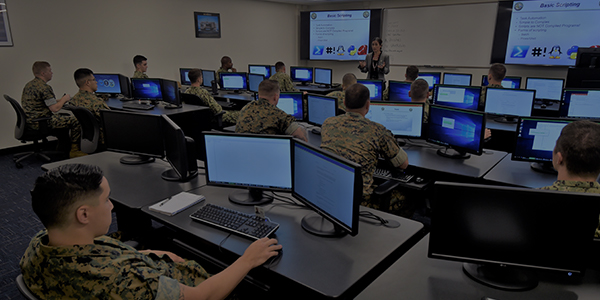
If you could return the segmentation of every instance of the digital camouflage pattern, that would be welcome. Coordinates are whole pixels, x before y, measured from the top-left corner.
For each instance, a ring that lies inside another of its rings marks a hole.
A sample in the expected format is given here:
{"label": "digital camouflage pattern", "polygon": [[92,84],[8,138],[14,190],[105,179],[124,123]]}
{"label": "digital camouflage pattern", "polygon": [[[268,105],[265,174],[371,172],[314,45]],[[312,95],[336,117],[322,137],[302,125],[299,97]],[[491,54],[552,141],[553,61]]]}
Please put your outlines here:
{"label": "digital camouflage pattern", "polygon": [[338,99],[338,108],[342,109],[342,110],[346,111],[346,107],[344,103],[345,96],[345,92],[343,91],[333,91],[326,95],[326,96],[335,97]]}
{"label": "digital camouflage pattern", "polygon": [[104,100],[100,98],[93,93],[86,91],[80,90],[70,99],[69,104],[71,105],[85,108],[89,110],[95,115],[97,120],[100,122],[100,110],[110,110],[110,109]]}
{"label": "digital camouflage pattern", "polygon": [[132,78],[141,78],[146,79],[150,77],[143,72],[136,70],[134,73]]}
{"label": "digital camouflage pattern", "polygon": [[385,100],[389,100],[389,87],[388,87],[386,88],[385,88],[382,95],[382,99]]}
{"label": "digital camouflage pattern", "polygon": [[189,286],[196,286],[210,276],[200,265],[193,261],[186,261],[182,263],[175,263],[167,255],[145,254],[139,252],[133,248],[114,239],[104,236],[95,239],[94,244],[80,246],[56,247],[48,246],[48,238],[47,233],[44,229],[33,238],[20,263],[24,281],[31,291],[40,299],[179,299],[180,291],[179,283]]}
{"label": "digital camouflage pattern", "polygon": [[258,99],[260,100],[252,101],[241,109],[239,118],[236,127],[236,132],[241,133],[272,134],[277,135],[290,135],[300,127],[293,116],[287,114],[283,111],[263,98]]}
{"label": "digital camouflage pattern", "polygon": [[230,71],[226,69],[225,69],[221,67],[221,68],[218,69],[215,73],[215,78],[218,83],[220,83],[220,73],[226,73]]}
{"label": "digital camouflage pattern", "polygon": [[283,72],[276,72],[276,73],[272,75],[269,79],[271,80],[275,80],[279,82],[280,91],[283,92],[297,92],[299,91],[293,84],[290,76]]}
{"label": "digital camouflage pattern", "polygon": [[[187,94],[192,94],[198,96],[204,105],[208,107],[214,115],[219,113],[223,110],[221,106],[214,99],[207,90],[203,89],[204,88],[198,87],[193,86],[188,88],[185,92]],[[229,123],[236,124],[238,119],[240,115],[240,111],[225,111],[222,117],[222,120]]]}

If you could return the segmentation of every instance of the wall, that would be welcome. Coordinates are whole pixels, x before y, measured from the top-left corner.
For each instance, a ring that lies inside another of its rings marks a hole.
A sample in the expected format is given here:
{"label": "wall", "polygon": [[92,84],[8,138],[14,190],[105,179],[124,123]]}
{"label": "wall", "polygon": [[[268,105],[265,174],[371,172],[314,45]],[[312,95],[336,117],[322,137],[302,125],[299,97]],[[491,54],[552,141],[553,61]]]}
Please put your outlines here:
{"label": "wall", "polygon": [[[68,0],[57,1],[35,0],[6,0],[14,47],[0,47],[0,95],[7,94],[20,101],[23,86],[33,78],[31,67],[35,60],[44,60],[51,63],[54,76],[50,83],[58,97],[65,93],[73,95],[78,91],[72,76],[75,69],[83,67],[89,68],[96,72],[111,72],[131,76],[134,70],[132,59],[135,54],[142,54],[148,58],[148,76],[179,80],[178,68],[183,67],[196,67],[216,70],[220,65],[220,59],[224,54],[233,58],[234,67],[246,72],[248,64],[274,64],[278,59],[297,65],[298,51],[298,10],[296,5],[246,0],[215,1],[211,0],[114,0],[92,1]],[[221,13],[222,38],[218,39],[196,39],[194,32],[193,11]],[[14,138],[15,113],[2,96],[0,107],[0,149],[20,145]]]}

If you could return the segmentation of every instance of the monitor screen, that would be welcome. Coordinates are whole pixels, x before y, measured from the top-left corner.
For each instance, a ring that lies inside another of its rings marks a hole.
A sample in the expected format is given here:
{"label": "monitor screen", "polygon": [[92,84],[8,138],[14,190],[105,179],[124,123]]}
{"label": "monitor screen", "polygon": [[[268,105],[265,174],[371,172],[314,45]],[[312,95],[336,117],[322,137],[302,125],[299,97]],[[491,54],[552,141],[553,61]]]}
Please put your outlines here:
{"label": "monitor screen", "polygon": [[515,146],[511,159],[519,161],[542,162],[548,162],[551,167],[553,151],[557,140],[560,135],[563,128],[574,120],[552,118],[536,117],[521,117],[517,125]]}
{"label": "monitor screen", "polygon": [[307,94],[307,105],[308,113],[307,115],[308,119],[308,123],[315,125],[322,125],[325,120],[330,117],[336,116],[337,110],[337,98],[319,95]]}
{"label": "monitor screen", "polygon": [[563,85],[564,87],[564,79],[538,78],[534,78],[528,77],[526,80],[526,89],[532,90],[536,90],[536,99],[545,100],[552,100],[559,101],[561,100]]}
{"label": "monitor screen", "polygon": [[195,149],[194,140],[185,136],[184,131],[166,115],[162,115],[164,132],[165,156],[172,168],[162,173],[162,178],[171,181],[187,181],[197,176],[198,172],[197,164],[195,154]]}
{"label": "monitor screen", "polygon": [[441,73],[439,72],[420,72],[418,77],[416,78],[418,79],[422,79],[428,82],[429,86],[429,89],[433,89],[434,85],[436,84],[440,84],[441,82]]}
{"label": "monitor screen", "polygon": [[189,72],[193,69],[191,68],[181,68],[179,69],[180,75],[180,79],[181,85],[191,85],[191,82],[189,78]]}
{"label": "monitor screen", "polygon": [[[358,232],[358,220],[360,203],[362,199],[362,178],[360,165],[356,164],[329,152],[294,139],[293,164],[293,180],[292,195],[301,201],[320,215],[308,215],[302,221],[302,227],[309,232],[318,235],[340,235],[345,232],[355,236]],[[330,221],[325,223],[323,219]]]}
{"label": "monitor screen", "polygon": [[279,100],[277,107],[282,110],[286,113],[293,116],[298,120],[304,120],[303,107],[303,92],[281,92]]}
{"label": "monitor screen", "polygon": [[399,103],[381,102],[371,101],[369,112],[364,116],[370,120],[376,122],[384,126],[391,131],[394,136],[414,138],[420,138],[422,134],[422,129],[424,109],[424,103]]}
{"label": "monitor screen", "polygon": [[161,88],[160,79],[150,79],[136,78],[132,78],[131,81],[133,89],[132,97],[136,99],[150,100],[157,101],[161,101],[163,97],[162,96]]}
{"label": "monitor screen", "polygon": [[215,71],[211,70],[202,70],[203,84],[201,84],[205,87],[212,87],[211,83],[214,79],[215,81]]}
{"label": "monitor screen", "polygon": [[248,65],[248,74],[260,74],[264,75],[264,77],[268,79],[273,73],[271,73],[271,69],[269,65]]}
{"label": "monitor screen", "polygon": [[411,102],[411,97],[409,96],[409,92],[411,88],[411,82],[399,81],[389,81],[389,101],[402,102]]}
{"label": "monitor screen", "polygon": [[443,76],[443,82],[444,84],[453,85],[470,86],[471,84],[472,79],[472,75],[470,74],[448,73],[444,73]]}
{"label": "monitor screen", "polygon": [[[505,88],[519,89],[521,85],[521,81],[522,79],[521,77],[507,76],[502,80],[501,85]],[[483,75],[482,78],[482,86],[488,86],[489,84],[488,80],[487,75]]]}
{"label": "monitor screen", "polygon": [[382,100],[383,94],[383,81],[381,80],[360,79],[356,82],[362,84],[369,89],[370,95],[370,100]]}
{"label": "monitor screen", "polygon": [[324,85],[330,86],[332,83],[332,71],[331,69],[321,68],[314,68],[314,83]]}
{"label": "monitor screen", "polygon": [[[564,278],[570,277],[574,273],[581,273],[592,259],[592,247],[594,231],[597,226],[600,209],[597,195],[543,190],[537,189],[441,182],[436,182],[431,203],[431,229],[429,240],[428,257],[432,258],[465,262],[462,267],[469,277],[483,284],[502,289],[522,290],[531,289],[537,285],[537,280],[527,281],[522,268],[534,268],[564,272]],[[449,198],[448,195],[461,195]],[[567,198],[569,205],[564,205]]]}
{"label": "monitor screen", "polygon": [[275,74],[276,72],[276,67],[273,65],[271,65],[270,68],[270,72],[271,76]]}
{"label": "monitor screen", "polygon": [[447,84],[439,85],[434,85],[433,98],[433,104],[443,105],[446,106],[466,109],[477,110],[479,106],[481,90],[481,87],[471,86],[465,86],[445,85]]}
{"label": "monitor screen", "polygon": [[222,72],[219,74],[220,78],[221,86],[223,90],[247,90],[247,73],[237,72]]}
{"label": "monitor screen", "polygon": [[117,74],[94,73],[94,76],[97,82],[97,94],[110,94],[114,95],[121,94],[127,97],[131,96],[130,95],[130,85],[129,80],[125,75]]}
{"label": "monitor screen", "polygon": [[493,114],[513,116],[531,116],[535,94],[535,90],[506,89],[502,88],[492,88],[488,87],[486,89],[485,112]]}
{"label": "monitor screen", "polygon": [[261,82],[265,80],[265,76],[261,74],[248,74],[248,90],[254,92],[258,92],[258,87]]}
{"label": "monitor screen", "polygon": [[163,98],[161,99],[165,102],[171,105],[171,107],[180,107],[181,105],[181,101],[180,99],[178,83],[176,81],[164,79],[161,79],[162,93]]}
{"label": "monitor screen", "polygon": [[290,67],[290,75],[292,82],[312,83],[313,81],[313,68],[307,67]]}
{"label": "monitor screen", "polygon": [[[430,105],[428,124],[428,134],[427,141],[437,144],[449,147],[459,152],[460,155],[465,156],[465,153],[469,153],[481,155],[485,129],[485,113],[472,110],[466,110],[435,105]],[[439,155],[445,156],[442,152],[438,152]]]}
{"label": "monitor screen", "polygon": [[578,118],[595,119],[600,118],[600,90],[594,89],[564,89],[563,95],[560,107],[560,117]]}

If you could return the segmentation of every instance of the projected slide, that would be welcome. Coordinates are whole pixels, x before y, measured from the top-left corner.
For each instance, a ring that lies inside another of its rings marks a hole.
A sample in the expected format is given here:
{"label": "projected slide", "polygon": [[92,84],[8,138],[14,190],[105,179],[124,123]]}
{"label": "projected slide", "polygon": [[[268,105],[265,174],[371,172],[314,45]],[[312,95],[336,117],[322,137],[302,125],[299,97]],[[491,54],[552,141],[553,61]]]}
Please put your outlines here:
{"label": "projected slide", "polygon": [[368,51],[371,11],[367,10],[351,11],[319,11],[310,13],[310,48],[309,59],[314,60],[364,60]]}

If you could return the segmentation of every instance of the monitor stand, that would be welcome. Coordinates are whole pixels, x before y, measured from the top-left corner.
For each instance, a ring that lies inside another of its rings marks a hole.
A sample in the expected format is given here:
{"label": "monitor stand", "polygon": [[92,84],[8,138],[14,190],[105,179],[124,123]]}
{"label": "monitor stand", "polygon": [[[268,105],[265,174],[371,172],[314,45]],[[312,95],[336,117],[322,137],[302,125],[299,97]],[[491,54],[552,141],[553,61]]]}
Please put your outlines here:
{"label": "monitor stand", "polygon": [[508,123],[513,124],[517,123],[517,117],[511,116],[504,116],[494,119],[495,122],[502,123]]}
{"label": "monitor stand", "polygon": [[471,155],[465,152],[458,151],[454,149],[450,148],[447,148],[443,149],[438,149],[437,154],[443,157],[445,157],[455,159],[466,159],[470,158]]}
{"label": "monitor stand", "polygon": [[173,169],[171,169],[164,171],[161,175],[162,179],[169,181],[186,182],[194,178],[198,175],[197,171],[190,174],[189,173],[187,177],[180,177],[178,173]]}
{"label": "monitor stand", "polygon": [[120,163],[121,163],[129,165],[137,165],[142,164],[151,163],[155,161],[155,158],[143,155],[129,155],[121,158],[120,159]]}
{"label": "monitor stand", "polygon": [[172,104],[168,104],[163,107],[166,109],[175,109],[183,107],[181,106],[180,106]]}
{"label": "monitor stand", "polygon": [[247,190],[236,191],[229,194],[229,200],[234,203],[240,205],[250,206],[255,205],[261,205],[271,203],[273,200],[273,196],[263,194],[263,189],[250,188]]}
{"label": "monitor stand", "polygon": [[538,172],[550,174],[558,174],[558,173],[554,168],[552,162],[532,162],[530,165],[531,169],[532,169]]}
{"label": "monitor stand", "polygon": [[312,212],[307,215],[302,219],[301,224],[302,228],[306,231],[314,235],[325,237],[341,237],[347,234],[338,226],[332,223],[316,213]]}
{"label": "monitor stand", "polygon": [[521,291],[533,289],[538,285],[538,280],[534,272],[516,267],[504,266],[489,264],[485,264],[463,263],[463,270],[465,274],[475,281],[494,288],[513,291]]}

